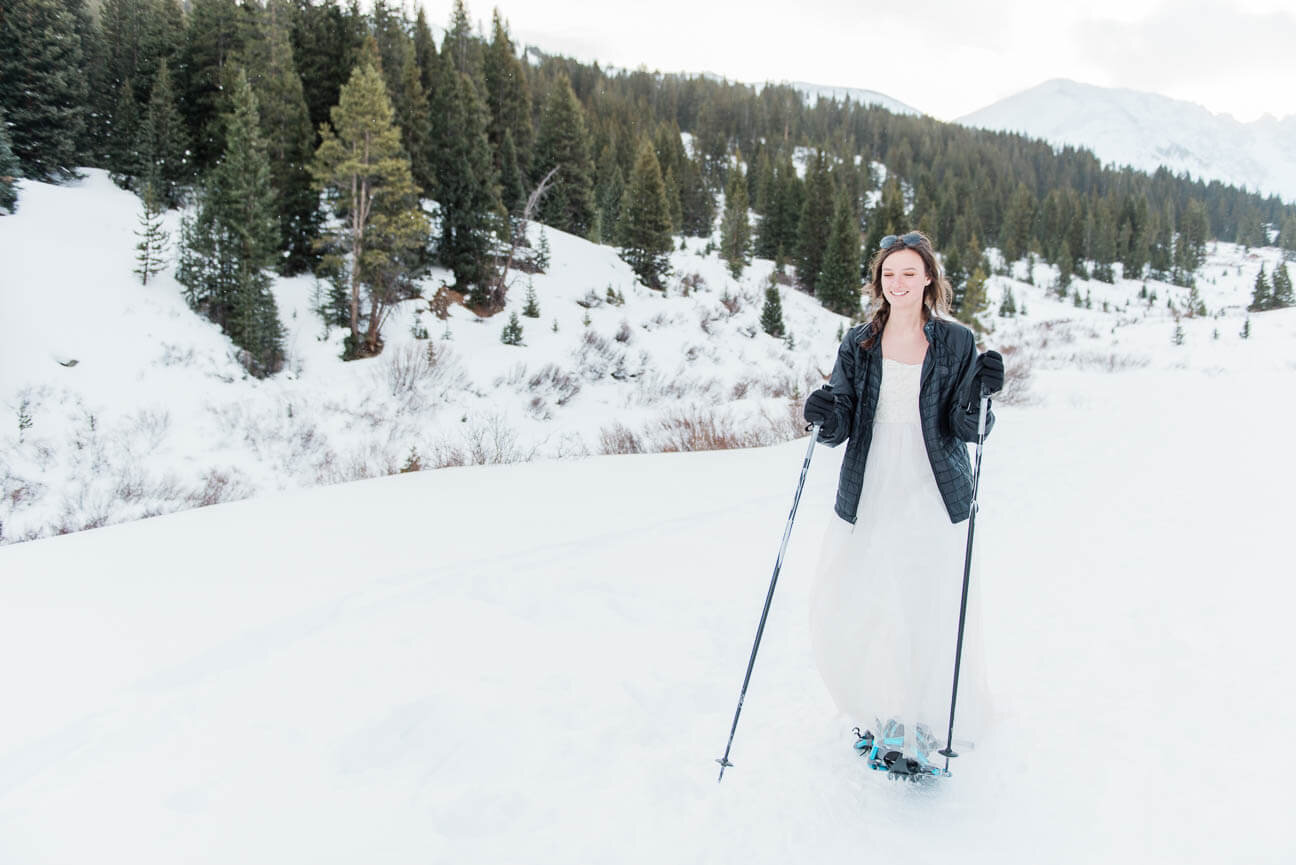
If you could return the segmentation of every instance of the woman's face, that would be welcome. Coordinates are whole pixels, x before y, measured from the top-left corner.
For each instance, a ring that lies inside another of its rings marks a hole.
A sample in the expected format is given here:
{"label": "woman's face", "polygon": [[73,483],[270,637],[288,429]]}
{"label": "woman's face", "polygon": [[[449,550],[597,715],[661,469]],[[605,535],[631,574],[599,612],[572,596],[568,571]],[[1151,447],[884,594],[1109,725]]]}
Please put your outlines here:
{"label": "woman's face", "polygon": [[884,297],[892,305],[892,312],[901,314],[917,312],[922,308],[925,288],[931,281],[921,257],[915,250],[904,249],[888,256],[883,263],[881,273],[881,281]]}

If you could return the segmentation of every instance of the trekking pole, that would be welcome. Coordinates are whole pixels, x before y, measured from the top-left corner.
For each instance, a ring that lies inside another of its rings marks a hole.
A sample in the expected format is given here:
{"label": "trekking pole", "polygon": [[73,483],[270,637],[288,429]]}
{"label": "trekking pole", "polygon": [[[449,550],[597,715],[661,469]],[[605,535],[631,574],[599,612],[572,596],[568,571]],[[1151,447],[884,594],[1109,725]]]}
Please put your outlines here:
{"label": "trekking pole", "polygon": [[715,761],[721,765],[718,782],[722,781],[725,769],[733,765],[728,759],[739,718],[750,680],[756,656],[770,609],[783,558],[789,538],[819,432],[819,424],[810,425],[810,442],[807,449],[796,492],[776,561],[742,686],[724,755]]}
{"label": "trekking pole", "polygon": [[959,756],[952,748],[953,731],[966,617],[970,578],[975,520],[979,508],[977,498],[989,399],[989,393],[982,387],[979,404],[978,435],[972,489],[972,499],[969,509],[968,527],[959,622],[947,743],[946,748],[937,752],[945,758],[944,771],[948,774],[950,758]]}

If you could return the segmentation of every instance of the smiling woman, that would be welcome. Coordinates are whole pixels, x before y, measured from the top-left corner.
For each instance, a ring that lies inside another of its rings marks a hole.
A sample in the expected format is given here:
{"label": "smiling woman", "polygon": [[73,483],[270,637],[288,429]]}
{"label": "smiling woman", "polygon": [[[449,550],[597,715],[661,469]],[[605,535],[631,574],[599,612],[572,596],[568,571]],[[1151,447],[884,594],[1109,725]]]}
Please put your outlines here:
{"label": "smiling woman", "polygon": [[[833,446],[848,441],[838,486],[835,521],[827,534],[811,602],[811,634],[817,665],[836,703],[849,722],[870,726],[882,751],[896,754],[885,765],[912,766],[904,773],[929,771],[949,707],[950,671],[958,629],[965,547],[962,521],[968,519],[974,495],[973,474],[965,442],[978,441],[980,397],[1003,387],[1003,363],[997,351],[978,356],[972,331],[948,318],[951,290],[927,237],[919,232],[884,237],[872,262],[870,290],[876,308],[871,320],[852,329],[843,340],[829,384],[808,399],[804,416],[819,427],[820,441]],[[963,734],[974,730],[985,708],[976,595],[970,602],[966,662]],[[994,424],[987,410],[985,432]]]}

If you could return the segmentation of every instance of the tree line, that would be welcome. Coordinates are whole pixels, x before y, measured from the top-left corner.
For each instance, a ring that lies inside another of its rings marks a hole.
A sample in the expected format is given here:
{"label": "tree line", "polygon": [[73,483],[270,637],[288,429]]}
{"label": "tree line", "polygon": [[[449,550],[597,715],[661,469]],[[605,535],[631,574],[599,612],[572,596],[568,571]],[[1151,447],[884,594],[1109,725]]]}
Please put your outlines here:
{"label": "tree line", "polygon": [[1010,262],[1032,253],[1072,274],[1112,281],[1115,270],[1190,284],[1211,238],[1266,245],[1273,230],[1283,246],[1296,252],[1296,207],[1218,182],[1104,166],[1089,151],[947,124],[848,101],[808,101],[789,86],[754,87],[699,77],[616,71],[516,46],[498,9],[483,34],[458,0],[439,43],[421,9],[414,17],[382,0],[366,13],[352,0],[145,0],[104,0],[93,13],[83,0],[8,0],[0,24],[0,208],[14,209],[13,176],[59,181],[84,165],[102,168],[154,206],[186,206],[177,273],[190,302],[229,332],[254,375],[272,373],[282,361],[281,337],[268,274],[315,273],[327,282],[330,322],[348,329],[347,358],[380,353],[382,321],[396,302],[419,294],[418,281],[432,264],[448,268],[468,304],[487,314],[504,306],[506,267],[526,245],[527,218],[616,247],[648,286],[664,287],[675,236],[710,238],[719,220],[719,251],[737,275],[753,255],[774,259],[797,285],[844,315],[858,315],[861,266],[882,235],[919,227],[944,251],[960,316],[971,320],[984,304],[985,247],[998,246]]}

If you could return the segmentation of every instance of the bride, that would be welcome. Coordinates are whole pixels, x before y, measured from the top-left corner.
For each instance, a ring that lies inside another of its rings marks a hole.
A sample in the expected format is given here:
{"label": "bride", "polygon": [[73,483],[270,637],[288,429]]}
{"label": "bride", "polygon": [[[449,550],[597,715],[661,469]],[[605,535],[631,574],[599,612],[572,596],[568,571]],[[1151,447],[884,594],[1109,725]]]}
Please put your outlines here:
{"label": "bride", "polygon": [[[977,441],[979,394],[1002,389],[1003,359],[994,350],[978,355],[972,331],[948,317],[952,293],[928,238],[920,232],[884,237],[871,263],[872,318],[846,333],[828,384],[808,398],[803,412],[808,422],[819,425],[819,441],[834,447],[846,441],[835,505],[838,518],[828,530],[811,601],[811,635],[817,666],[839,709],[908,757],[927,763],[948,719],[963,570],[967,520],[972,499],[972,469],[965,443]],[[970,599],[960,692],[960,731],[973,731],[986,706],[974,592]],[[987,414],[986,431],[994,425],[993,414]]]}

